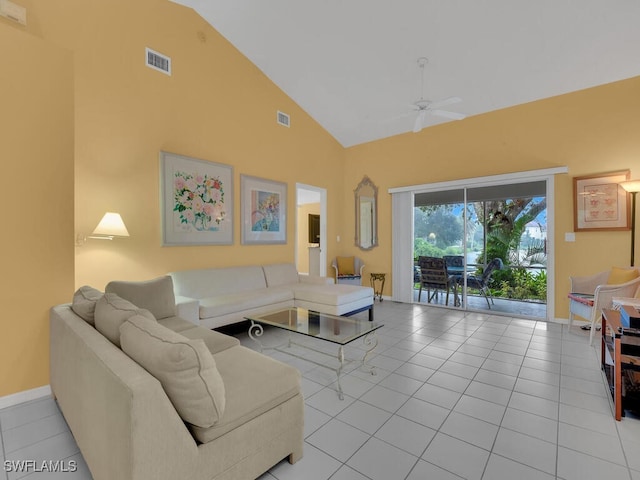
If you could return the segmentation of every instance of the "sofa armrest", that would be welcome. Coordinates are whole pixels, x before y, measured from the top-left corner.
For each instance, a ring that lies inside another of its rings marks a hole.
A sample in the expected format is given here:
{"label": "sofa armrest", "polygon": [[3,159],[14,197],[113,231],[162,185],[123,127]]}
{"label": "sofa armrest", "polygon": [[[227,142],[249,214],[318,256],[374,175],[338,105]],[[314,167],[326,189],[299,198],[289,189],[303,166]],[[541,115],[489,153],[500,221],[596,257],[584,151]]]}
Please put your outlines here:
{"label": "sofa armrest", "polygon": [[324,277],[316,275],[300,275],[299,273],[298,277],[300,283],[306,283],[323,285],[330,284],[334,284],[335,280],[330,277]]}
{"label": "sofa armrest", "polygon": [[176,296],[176,312],[178,316],[195,324],[196,325],[200,325],[199,308],[199,300],[188,297],[180,296]]}
{"label": "sofa armrest", "polygon": [[610,273],[609,271],[604,271],[593,275],[585,276],[571,276],[570,281],[571,285],[570,292],[574,293],[595,294],[595,291],[598,286],[606,284]]}
{"label": "sofa armrest", "polygon": [[198,446],[174,408],[159,382],[89,325],[70,311],[68,306],[57,306],[50,310],[50,367],[52,391],[80,449],[95,479],[133,480],[143,478],[162,480],[191,477],[190,467],[198,460]]}

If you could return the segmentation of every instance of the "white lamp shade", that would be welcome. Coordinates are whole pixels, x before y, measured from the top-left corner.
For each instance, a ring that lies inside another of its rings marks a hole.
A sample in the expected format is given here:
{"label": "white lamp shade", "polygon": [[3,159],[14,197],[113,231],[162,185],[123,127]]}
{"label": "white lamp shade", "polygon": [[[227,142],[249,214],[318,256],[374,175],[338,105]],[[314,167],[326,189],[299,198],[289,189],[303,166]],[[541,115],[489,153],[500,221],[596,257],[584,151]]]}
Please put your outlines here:
{"label": "white lamp shade", "polygon": [[622,182],[619,184],[625,191],[630,192],[640,192],[640,180],[629,180],[631,181],[626,181]]}
{"label": "white lamp shade", "polygon": [[129,233],[119,213],[107,212],[93,232],[92,235],[115,236],[128,237]]}

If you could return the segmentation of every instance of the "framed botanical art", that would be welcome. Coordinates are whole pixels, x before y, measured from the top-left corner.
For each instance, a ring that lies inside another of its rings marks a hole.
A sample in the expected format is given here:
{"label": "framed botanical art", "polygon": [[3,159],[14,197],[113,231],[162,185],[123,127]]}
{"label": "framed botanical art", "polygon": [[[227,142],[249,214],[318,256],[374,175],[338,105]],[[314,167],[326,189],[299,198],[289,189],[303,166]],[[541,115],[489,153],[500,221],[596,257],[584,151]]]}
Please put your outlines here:
{"label": "framed botanical art", "polygon": [[167,152],[160,152],[160,179],[162,231],[162,246],[194,245],[233,244],[233,170],[231,166],[188,157]]}
{"label": "framed botanical art", "polygon": [[242,244],[286,244],[286,229],[287,185],[284,183],[245,175],[241,175],[241,208]]}
{"label": "framed botanical art", "polygon": [[630,207],[629,194],[618,184],[629,179],[630,170],[620,171],[573,178],[574,190],[574,231],[583,231],[629,230],[630,226]]}

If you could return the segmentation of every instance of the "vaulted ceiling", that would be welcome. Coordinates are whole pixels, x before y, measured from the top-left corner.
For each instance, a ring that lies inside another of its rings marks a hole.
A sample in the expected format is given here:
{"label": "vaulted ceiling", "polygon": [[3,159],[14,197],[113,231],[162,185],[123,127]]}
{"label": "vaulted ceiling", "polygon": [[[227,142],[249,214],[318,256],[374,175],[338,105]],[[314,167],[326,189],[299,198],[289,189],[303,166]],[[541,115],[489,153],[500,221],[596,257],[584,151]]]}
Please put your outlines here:
{"label": "vaulted ceiling", "polygon": [[[640,0],[351,0],[172,0],[193,8],[345,147],[412,131],[418,114],[412,104],[421,98],[422,89],[426,100],[437,101],[456,96],[462,100],[441,109],[471,116],[640,75]],[[425,119],[425,127],[452,120],[429,113]],[[427,57],[423,83],[417,59]]]}

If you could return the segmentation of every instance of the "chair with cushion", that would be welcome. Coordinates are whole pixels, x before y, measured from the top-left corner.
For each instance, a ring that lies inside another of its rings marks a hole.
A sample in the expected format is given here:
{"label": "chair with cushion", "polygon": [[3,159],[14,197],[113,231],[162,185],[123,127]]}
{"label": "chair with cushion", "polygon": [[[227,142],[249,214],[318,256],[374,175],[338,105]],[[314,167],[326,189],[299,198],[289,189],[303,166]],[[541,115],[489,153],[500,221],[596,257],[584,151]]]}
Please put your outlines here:
{"label": "chair with cushion", "polygon": [[439,291],[446,291],[446,296],[445,305],[448,305],[449,297],[449,291],[452,285],[452,278],[448,275],[445,262],[443,258],[420,256],[418,262],[421,274],[418,301],[420,301],[422,289],[426,287],[427,293],[427,302],[430,303],[436,296]]}
{"label": "chair with cushion", "polygon": [[575,314],[591,323],[585,328],[590,329],[590,344],[592,344],[596,325],[600,320],[602,309],[611,308],[613,297],[634,297],[640,286],[640,274],[636,268],[624,268],[614,267],[610,270],[587,276],[570,276],[571,286],[569,296],[569,314],[568,329],[573,323]]}
{"label": "chair with cushion", "polygon": [[464,272],[464,257],[461,255],[443,255],[443,258],[447,267],[449,274],[460,274]]}
{"label": "chair with cushion", "polygon": [[[499,258],[495,258],[489,262],[481,275],[467,275],[466,280],[467,288],[471,288],[479,290],[486,300],[489,310],[494,302],[489,288],[488,288],[491,277],[494,272],[503,268],[503,261]],[[455,278],[456,287],[464,285],[465,277],[461,275],[456,275]]]}
{"label": "chair with cushion", "polygon": [[342,284],[361,285],[361,281],[365,264],[358,258],[353,256],[348,257],[336,257],[332,262],[332,267],[334,268],[335,272],[336,283]]}

